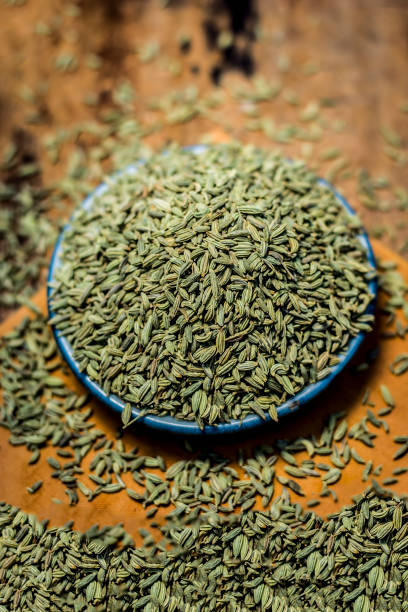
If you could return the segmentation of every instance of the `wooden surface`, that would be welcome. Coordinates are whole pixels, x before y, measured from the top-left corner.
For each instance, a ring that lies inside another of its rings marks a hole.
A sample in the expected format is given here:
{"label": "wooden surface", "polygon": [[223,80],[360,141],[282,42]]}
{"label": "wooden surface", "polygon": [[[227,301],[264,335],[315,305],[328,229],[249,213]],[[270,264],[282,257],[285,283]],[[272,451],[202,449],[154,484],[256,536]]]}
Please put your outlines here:
{"label": "wooden surface", "polygon": [[[380,339],[385,317],[377,317],[377,329],[368,337],[353,365],[363,362],[373,347],[378,347],[378,356],[367,372],[356,373],[355,367],[348,367],[324,394],[297,413],[275,424],[221,442],[211,443],[208,448],[232,459],[232,467],[243,473],[234,460],[238,446],[248,453],[259,444],[272,442],[277,439],[290,439],[315,433],[319,438],[323,422],[329,413],[344,411],[349,427],[365,416],[367,407],[361,403],[365,390],[370,389],[370,399],[376,403],[375,413],[385,405],[379,390],[380,384],[388,385],[397,406],[392,413],[385,417],[390,429],[389,434],[370,425],[369,429],[377,435],[374,448],[368,448],[361,441],[349,440],[350,444],[367,461],[371,459],[374,467],[383,464],[382,474],[376,478],[379,482],[392,475],[392,470],[407,464],[408,457],[393,462],[392,456],[399,447],[392,438],[399,435],[407,435],[406,402],[408,391],[408,373],[398,378],[390,372],[389,365],[398,354],[408,351],[408,340],[398,338],[391,340]],[[114,494],[102,494],[90,503],[79,493],[79,504],[73,507],[69,506],[62,482],[51,478],[52,469],[45,460],[49,456],[56,457],[54,448],[45,448],[38,463],[32,466],[27,465],[30,454],[25,447],[13,447],[8,444],[9,431],[0,428],[0,464],[3,475],[0,479],[0,498],[42,518],[51,518],[51,525],[59,525],[74,518],[76,528],[87,529],[93,524],[108,525],[123,521],[127,530],[138,539],[137,528],[148,528],[151,522],[145,515],[146,511],[140,504],[129,499],[124,491]],[[193,456],[183,446],[183,440],[169,437],[136,425],[131,431],[127,431],[123,438],[127,451],[137,445],[140,455],[163,456],[168,468],[173,462]],[[330,498],[321,498],[321,504],[317,509],[323,516],[351,502],[352,496],[358,494],[370,484],[370,479],[364,484],[361,479],[364,466],[351,460],[344,470],[340,481],[332,487],[340,498],[337,504]],[[117,429],[121,426],[120,417],[96,401],[92,401],[93,414],[91,420],[110,439],[115,439]],[[308,499],[319,498],[322,483],[318,477],[299,480],[306,497],[300,497],[291,493],[292,498],[305,506]],[[376,255],[382,259],[397,261],[400,271],[408,283],[408,264],[377,243],[375,247]],[[0,335],[7,333],[28,313],[23,307],[0,326]],[[398,477],[399,483],[389,488],[400,494],[408,494],[408,472]],[[66,376],[57,370],[56,374],[66,380],[68,387],[81,393],[82,388],[73,375]],[[38,480],[44,480],[42,488],[34,495],[27,494],[26,488]],[[34,301],[45,313],[45,289],[36,294]],[[78,477],[87,486],[94,486],[85,473],[92,456],[91,452],[84,462],[85,475]],[[154,520],[160,522],[172,508],[160,508]],[[129,473],[122,477],[130,488],[138,490]],[[278,475],[285,476],[283,461],[279,460],[275,467]],[[64,501],[59,506],[52,502],[53,497]],[[308,456],[300,452],[297,456],[299,462]],[[282,487],[276,482],[276,495]]]}
{"label": "wooden surface", "polygon": [[[300,101],[300,107],[291,107],[281,96],[260,105],[262,114],[280,125],[297,121],[300,109],[309,102],[330,98],[336,105],[323,111],[329,128],[338,118],[346,123],[343,132],[325,129],[323,139],[313,147],[309,162],[317,163],[319,152],[330,146],[339,146],[355,172],[364,166],[375,176],[386,174],[393,184],[408,187],[407,165],[400,167],[386,156],[379,129],[383,125],[393,127],[408,143],[408,113],[401,113],[400,105],[408,99],[408,3],[404,0],[244,0],[238,2],[199,0],[171,0],[166,10],[158,0],[92,0],[76,3],[83,10],[79,17],[71,17],[73,3],[54,0],[29,0],[21,7],[0,6],[0,147],[13,132],[22,129],[31,135],[38,155],[44,163],[44,181],[61,176],[62,166],[50,167],[41,148],[41,137],[59,128],[72,126],[80,120],[98,117],[101,111],[112,105],[112,89],[125,78],[136,90],[133,114],[142,122],[154,121],[156,115],[146,107],[152,96],[161,97],[170,91],[195,84],[203,95],[214,88],[214,74],[218,76],[219,86],[226,94],[225,104],[215,114],[219,123],[200,117],[181,125],[168,126],[146,138],[149,144],[158,148],[171,139],[187,144],[195,143],[203,134],[224,131],[227,135],[270,147],[275,146],[262,133],[245,131],[241,105],[228,93],[245,85],[250,71],[296,92]],[[393,209],[393,192],[383,192],[380,197],[392,206],[390,212],[371,212],[362,207],[357,196],[355,177],[338,184],[369,227],[385,227],[384,242],[396,249],[403,248],[408,237],[407,212]],[[34,109],[21,100],[22,85],[29,86],[37,95],[36,108],[42,112],[43,124],[28,125],[23,119]],[[236,29],[232,57],[227,57],[213,44],[218,32],[232,27]],[[135,50],[152,39],[161,43],[161,54],[152,62],[142,65]],[[77,72],[62,75],[55,68],[55,59],[62,53],[72,53],[78,61]],[[89,52],[100,54],[104,62],[100,71],[91,70],[85,63]],[[177,39],[182,32],[191,37],[191,49],[187,54],[180,51]],[[305,148],[298,142],[280,147],[289,155],[302,156]],[[97,92],[100,102],[96,109],[87,107],[83,101],[87,92]],[[169,59],[180,61],[181,76],[173,77],[167,67]],[[49,25],[50,36],[34,34],[37,22]],[[290,59],[290,69],[283,74],[277,67],[284,57]],[[318,70],[312,77],[304,75],[311,64]],[[235,19],[226,8],[229,4],[235,8]],[[239,8],[246,7],[241,20]],[[320,167],[325,172],[327,164]]]}

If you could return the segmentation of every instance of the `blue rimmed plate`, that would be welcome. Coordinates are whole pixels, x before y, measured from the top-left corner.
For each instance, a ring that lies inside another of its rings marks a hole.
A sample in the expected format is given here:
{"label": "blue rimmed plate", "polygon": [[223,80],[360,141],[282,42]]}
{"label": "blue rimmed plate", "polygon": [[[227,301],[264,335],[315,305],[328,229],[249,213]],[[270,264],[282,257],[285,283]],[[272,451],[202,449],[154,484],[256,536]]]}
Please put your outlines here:
{"label": "blue rimmed plate", "polygon": [[[255,414],[246,416],[243,420],[235,420],[212,426],[206,425],[202,431],[195,421],[183,420],[168,416],[164,417],[151,414],[147,414],[139,418],[139,422],[151,427],[176,434],[189,435],[210,435],[231,434],[260,426],[271,419],[266,413],[265,420]],[[362,331],[350,341],[346,352],[340,355],[340,360],[331,370],[330,374],[322,380],[308,386],[277,408],[278,417],[281,418],[295,411],[301,406],[307,403],[325,390],[350,361],[356,353],[366,335]],[[53,331],[58,348],[72,371],[84,386],[89,390],[92,395],[117,413],[121,413],[126,403],[115,395],[105,393],[103,389],[87,375],[80,371],[78,364],[74,357],[72,348],[64,335],[53,326]],[[65,232],[71,227],[69,221],[59,236],[52,255],[49,269],[47,297],[50,321],[55,316],[51,305],[52,290],[51,286],[56,272],[60,264],[64,237]],[[101,196],[109,187],[106,183],[102,183],[81,203],[80,207],[90,209],[95,198]],[[323,179],[319,179],[319,183],[327,187],[333,192],[337,199],[350,215],[357,215],[353,209],[345,199],[334,189],[332,185]],[[365,232],[361,232],[359,238],[367,253],[367,259],[371,266],[375,269],[375,259],[368,237]],[[369,282],[369,289],[373,295],[373,299],[367,308],[366,313],[373,314],[375,307],[375,299],[377,292],[377,283],[374,279]],[[112,180],[126,174],[133,174],[137,172],[141,161],[113,175]],[[185,148],[199,155],[205,150],[206,145],[197,145]],[[137,417],[140,411],[133,407],[133,417]]]}

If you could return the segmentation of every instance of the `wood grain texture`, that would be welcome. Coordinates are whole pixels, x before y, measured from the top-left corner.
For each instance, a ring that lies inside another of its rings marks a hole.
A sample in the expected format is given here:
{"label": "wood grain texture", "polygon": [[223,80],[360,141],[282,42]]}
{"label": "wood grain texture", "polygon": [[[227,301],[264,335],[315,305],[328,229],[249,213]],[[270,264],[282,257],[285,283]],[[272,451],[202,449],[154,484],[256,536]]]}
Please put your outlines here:
{"label": "wood grain texture", "polygon": [[[407,435],[405,409],[408,390],[408,374],[397,377],[390,372],[389,365],[398,354],[408,351],[408,340],[399,338],[391,340],[379,339],[385,317],[381,317],[374,332],[369,336],[351,367],[347,368],[325,392],[301,411],[276,424],[210,443],[208,448],[230,459],[234,468],[246,478],[235,461],[237,446],[243,448],[248,455],[260,443],[270,444],[277,439],[291,439],[298,436],[320,435],[322,424],[329,413],[343,411],[350,427],[365,416],[367,407],[361,404],[365,390],[370,388],[370,399],[376,403],[376,411],[385,405],[378,386],[385,383],[393,395],[397,407],[385,419],[389,425],[390,433],[368,426],[377,436],[374,448],[367,448],[362,442],[350,440],[350,444],[366,461],[372,460],[375,467],[382,463],[383,468],[378,480],[391,476],[393,469],[407,464],[406,457],[394,462],[392,456],[399,447],[393,440],[394,436]],[[30,454],[24,447],[13,447],[8,444],[9,431],[0,428],[0,498],[40,517],[51,518],[51,525],[59,525],[70,519],[74,519],[76,529],[86,529],[93,524],[108,525],[122,522],[127,530],[138,540],[137,528],[142,527],[148,528],[151,522],[141,505],[129,499],[125,492],[100,495],[90,503],[79,493],[79,505],[69,507],[63,484],[50,476],[52,471],[45,458],[55,456],[55,448],[47,447],[36,465],[27,465]],[[136,425],[125,432],[123,440],[128,451],[136,445],[141,455],[163,456],[168,468],[173,462],[191,457],[180,438],[169,439],[168,435]],[[351,460],[344,470],[340,481],[332,487],[340,498],[337,504],[330,498],[322,498],[318,511],[323,516],[351,502],[351,498],[366,488],[371,481],[362,484],[361,477],[364,467]],[[110,439],[115,439],[117,430],[121,428],[120,417],[99,402],[91,401],[93,414],[90,420]],[[309,478],[300,481],[306,497],[301,497],[291,494],[293,499],[305,506],[308,499],[319,498],[321,483],[320,478]],[[408,282],[408,264],[379,244],[375,243],[375,254],[383,259],[396,261],[400,272]],[[23,307],[0,326],[1,337],[15,327],[29,312]],[[378,356],[368,371],[357,373],[353,366],[363,362],[374,346],[378,349]],[[69,388],[82,394],[83,388],[73,375],[56,370],[56,374],[64,379]],[[390,488],[398,494],[408,494],[408,472],[398,477],[399,482]],[[40,290],[33,300],[46,313],[45,290]],[[85,475],[77,477],[88,486],[94,486],[86,475],[87,466],[93,457],[91,452],[83,464]],[[38,480],[44,480],[42,488],[34,495],[27,494],[26,488]],[[160,508],[154,519],[160,523],[172,507]],[[139,489],[129,473],[123,476],[125,482],[133,489]],[[284,476],[283,463],[280,459],[276,465],[277,473]],[[298,453],[298,463],[307,458],[307,453]],[[56,505],[52,500],[53,496],[64,503]],[[276,495],[282,487],[276,482]],[[326,463],[326,457],[314,459]]]}
{"label": "wood grain texture", "polygon": [[[2,68],[0,87],[0,146],[18,129],[29,131],[37,142],[37,152],[43,162],[45,182],[61,177],[62,165],[50,166],[40,145],[43,136],[59,128],[67,128],[82,120],[93,118],[112,104],[112,91],[121,80],[127,79],[137,92],[133,115],[143,122],[151,122],[155,116],[147,107],[147,101],[188,85],[196,85],[203,95],[214,88],[214,73],[226,97],[225,104],[212,116],[216,121],[200,117],[182,125],[166,126],[146,139],[154,147],[161,147],[171,139],[186,144],[195,143],[203,134],[216,133],[270,147],[277,147],[263,133],[246,131],[242,108],[230,94],[236,87],[244,86],[251,71],[272,81],[280,80],[285,88],[297,92],[302,107],[312,100],[332,99],[336,107],[324,109],[328,128],[310,153],[310,161],[324,174],[329,164],[318,164],[319,152],[328,147],[339,146],[354,172],[354,176],[337,184],[358,210],[369,228],[386,229],[382,240],[394,248],[408,250],[407,212],[395,210],[393,192],[383,191],[380,199],[391,204],[390,212],[368,211],[362,206],[357,195],[355,175],[359,168],[367,168],[374,176],[387,175],[394,186],[408,187],[407,165],[399,167],[385,155],[379,127],[392,126],[408,143],[408,113],[402,113],[399,106],[408,99],[408,3],[402,0],[269,0],[230,2],[226,0],[171,1],[165,10],[158,0],[103,0],[78,3],[82,10],[81,17],[67,16],[68,1],[36,0],[16,8],[0,5],[0,61]],[[261,114],[281,125],[298,121],[299,108],[290,106],[280,95],[276,100],[260,104]],[[30,125],[23,121],[29,111],[19,95],[23,83],[37,92],[44,117],[43,125]],[[161,55],[154,63],[142,64],[134,51],[151,39],[161,42]],[[80,67],[72,74],[60,74],[54,69],[55,58],[62,53],[74,53]],[[231,27],[236,29],[233,52],[225,54],[213,45],[218,33]],[[89,52],[100,54],[104,62],[100,72],[91,71],[85,64]],[[298,142],[280,147],[289,155],[302,157],[306,149]],[[86,92],[97,92],[100,102],[97,109],[89,109],[83,102]],[[181,75],[174,78],[166,67],[169,57],[181,62]],[[181,52],[178,43],[179,33],[188,33],[192,42],[188,53]],[[37,22],[49,24],[51,36],[39,36],[33,32]],[[282,54],[290,59],[291,67],[287,73],[279,73],[278,66]],[[339,134],[331,128],[337,118],[345,121],[344,130]],[[319,70],[312,76],[305,76],[305,69],[312,64]],[[233,17],[227,9],[233,6]]]}

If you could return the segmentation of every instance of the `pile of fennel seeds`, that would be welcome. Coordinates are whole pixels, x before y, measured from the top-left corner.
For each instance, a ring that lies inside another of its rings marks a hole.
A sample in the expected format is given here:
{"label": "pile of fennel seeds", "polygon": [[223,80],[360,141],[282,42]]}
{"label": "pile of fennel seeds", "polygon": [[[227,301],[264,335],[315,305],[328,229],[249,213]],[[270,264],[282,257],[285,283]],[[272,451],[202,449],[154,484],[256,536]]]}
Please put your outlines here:
{"label": "pile of fennel seeds", "polygon": [[94,200],[89,210],[79,209],[63,238],[61,263],[53,281],[52,322],[71,343],[78,366],[108,393],[113,393],[129,404],[124,422],[131,421],[131,406],[148,413],[195,421],[201,426],[242,419],[251,412],[276,418],[276,408],[307,385],[327,376],[352,337],[371,328],[373,315],[365,313],[372,297],[367,284],[374,274],[367,261],[367,255],[359,239],[360,225],[301,162],[292,163],[273,153],[235,143],[211,146],[198,155],[191,151],[172,148],[165,155],[155,154],[133,172],[108,181],[109,188]]}

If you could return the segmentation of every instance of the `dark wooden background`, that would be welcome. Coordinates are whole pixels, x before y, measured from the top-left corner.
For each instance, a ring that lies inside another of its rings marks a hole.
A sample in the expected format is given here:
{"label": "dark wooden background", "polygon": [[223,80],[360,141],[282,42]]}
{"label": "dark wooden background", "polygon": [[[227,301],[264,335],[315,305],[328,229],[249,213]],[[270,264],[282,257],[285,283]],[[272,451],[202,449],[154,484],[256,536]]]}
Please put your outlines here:
{"label": "dark wooden background", "polygon": [[[375,176],[386,175],[394,185],[408,186],[407,165],[398,165],[386,156],[378,128],[383,125],[390,126],[408,142],[408,113],[401,112],[400,105],[408,100],[408,1],[401,0],[170,0],[166,9],[159,0],[85,0],[74,3],[61,0],[28,0],[21,6],[11,6],[14,0],[5,0],[0,9],[0,146],[19,129],[29,134],[30,141],[38,156],[44,156],[39,145],[42,136],[59,127],[69,127],[80,120],[93,117],[111,103],[111,92],[120,79],[127,78],[137,93],[134,108],[135,117],[148,121],[152,113],[146,107],[146,100],[187,84],[196,84],[203,93],[215,87],[228,90],[240,85],[252,74],[262,74],[272,81],[278,79],[299,95],[300,108],[292,107],[280,97],[263,105],[262,112],[279,124],[291,122],[308,101],[332,98],[336,107],[324,110],[329,120],[342,119],[346,124],[342,133],[328,131],[319,147],[339,146],[355,171],[364,166]],[[352,177],[340,186],[371,228],[384,227],[383,241],[406,255],[408,251],[406,211],[395,210],[392,191],[381,194],[388,212],[368,211],[362,208],[357,197],[356,180]],[[147,139],[154,146],[160,146],[170,138],[186,144],[194,142],[202,133],[217,130],[211,122],[200,118],[182,125],[167,126]],[[265,144],[263,134],[243,131],[243,115],[227,96],[218,127],[230,136]],[[182,65],[181,75],[174,78],[159,60],[143,65],[134,51],[148,40],[159,40],[163,57],[177,59]],[[36,92],[43,121],[38,126],[25,123],[27,104],[22,101],[20,92],[24,84]],[[78,68],[73,74],[61,74],[54,67],[56,55],[73,52],[78,61]],[[233,50],[226,53],[217,48],[215,41],[219,32],[226,29],[234,32]],[[99,72],[87,68],[85,58],[91,52],[100,54],[104,64]],[[91,90],[99,95],[99,107],[90,109],[83,103],[84,95]],[[181,32],[188,33],[192,42],[189,52],[181,53],[177,39]],[[44,159],[44,181],[61,174],[60,167],[50,167]],[[278,64],[282,55],[290,57],[291,67],[287,73],[279,73]],[[37,22],[47,23],[52,33],[48,36],[34,34]],[[303,156],[299,143],[283,147],[288,154]],[[312,64],[319,70],[312,76],[306,76],[305,71]],[[79,16],[73,16],[72,6],[80,8]]]}

